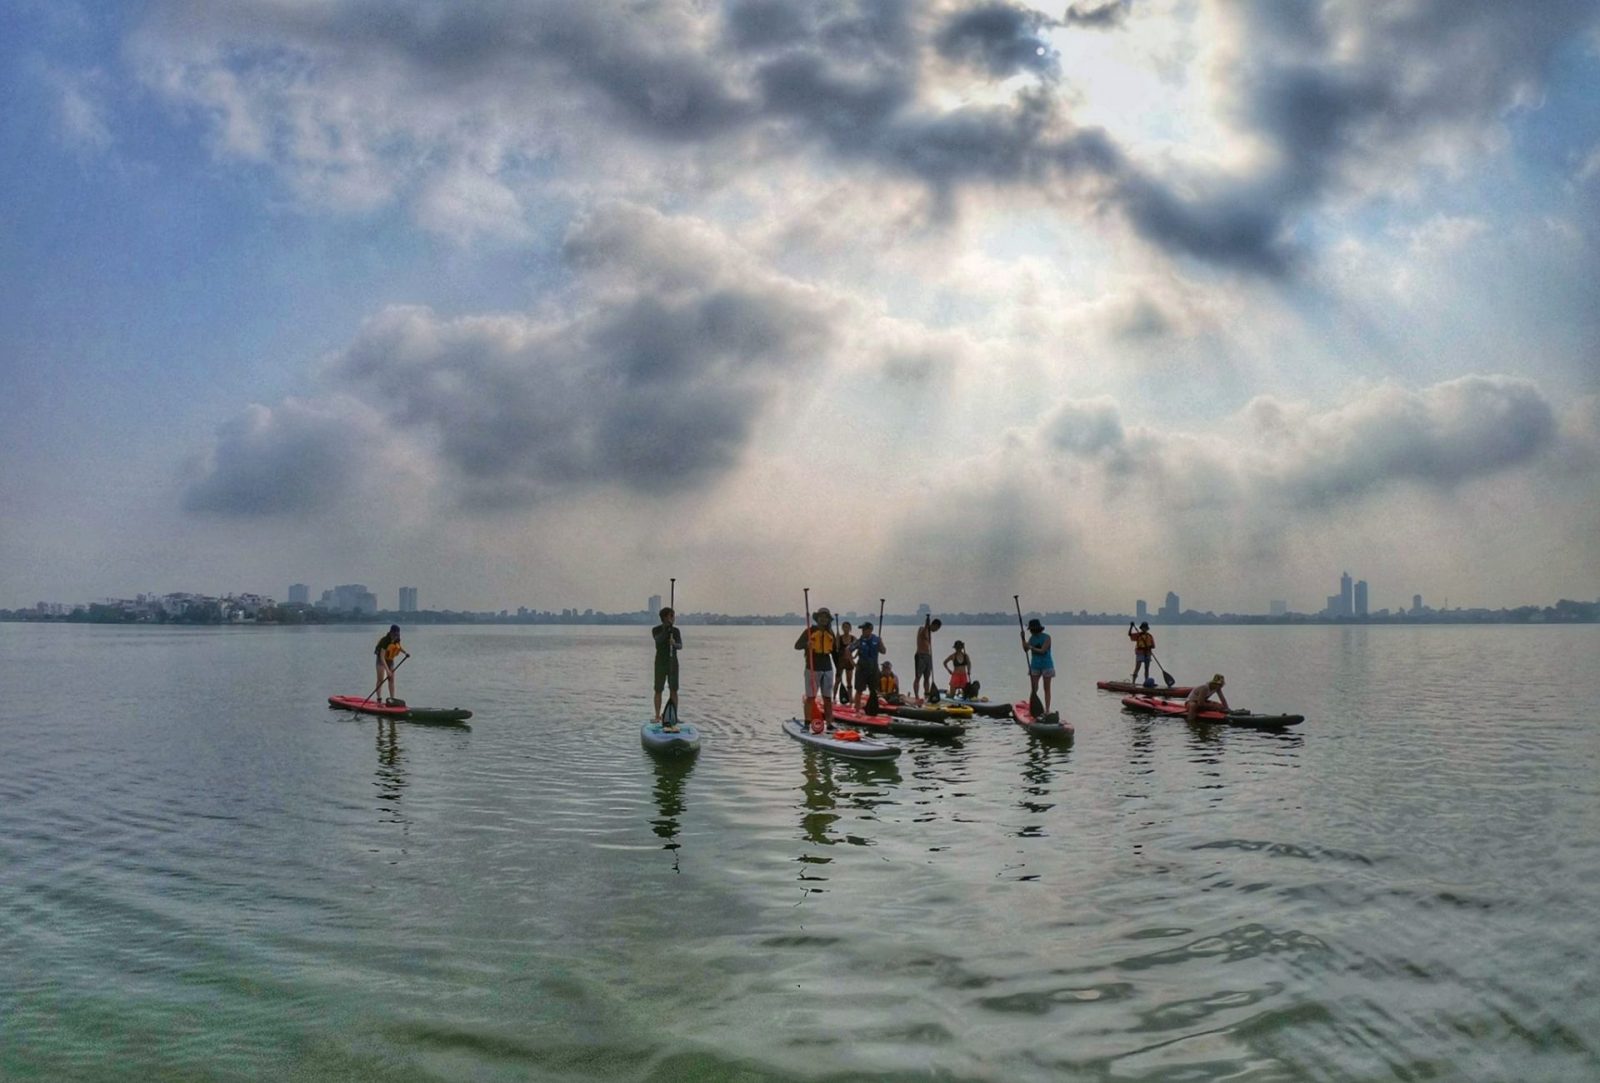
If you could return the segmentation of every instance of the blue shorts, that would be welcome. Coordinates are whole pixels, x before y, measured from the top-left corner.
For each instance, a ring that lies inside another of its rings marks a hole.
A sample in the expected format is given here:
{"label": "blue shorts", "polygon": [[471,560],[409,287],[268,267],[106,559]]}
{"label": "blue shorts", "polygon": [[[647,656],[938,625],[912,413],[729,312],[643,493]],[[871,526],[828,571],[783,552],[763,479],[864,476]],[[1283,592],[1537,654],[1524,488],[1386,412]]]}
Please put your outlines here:
{"label": "blue shorts", "polygon": [[834,681],[834,673],[833,669],[808,671],[806,678],[806,696],[814,695],[824,699],[831,699],[833,695]]}

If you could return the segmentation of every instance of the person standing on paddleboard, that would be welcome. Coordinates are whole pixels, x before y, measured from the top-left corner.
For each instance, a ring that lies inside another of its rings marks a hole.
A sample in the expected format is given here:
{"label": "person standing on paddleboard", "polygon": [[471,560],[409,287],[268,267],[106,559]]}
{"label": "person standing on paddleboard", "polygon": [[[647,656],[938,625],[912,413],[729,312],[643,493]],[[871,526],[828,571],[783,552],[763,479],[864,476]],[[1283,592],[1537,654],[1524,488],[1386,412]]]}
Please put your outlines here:
{"label": "person standing on paddleboard", "polygon": [[[806,689],[806,716],[813,733],[821,733],[833,724],[833,687],[834,681],[833,658],[836,637],[831,627],[832,619],[829,609],[821,608],[812,614],[812,622],[796,641],[795,649],[805,651],[808,667]],[[821,718],[815,717],[815,700],[821,698],[823,706]]]}
{"label": "person standing on paddleboard", "polygon": [[681,632],[675,626],[675,611],[670,607],[663,607],[658,614],[661,621],[651,632],[655,645],[654,668],[654,721],[662,724],[662,692],[665,685],[669,690],[670,721],[663,725],[663,730],[676,731],[679,681],[679,665],[676,652],[682,648]]}
{"label": "person standing on paddleboard", "polygon": [[852,622],[845,621],[841,624],[834,655],[836,678],[836,697],[839,702],[854,706],[854,692],[853,681],[856,662],[851,649],[857,637],[852,634]]}
{"label": "person standing on paddleboard", "polygon": [[949,676],[948,689],[953,696],[962,692],[969,684],[972,665],[971,657],[966,651],[964,641],[956,640],[953,645],[953,651],[942,662]]}
{"label": "person standing on paddleboard", "polygon": [[396,656],[403,654],[409,658],[409,652],[404,651],[401,642],[401,631],[399,625],[391,625],[389,631],[379,640],[374,649],[376,665],[377,691],[381,691],[383,685],[386,680],[389,686],[389,700],[392,704],[396,697],[395,682]]}
{"label": "person standing on paddleboard", "polygon": [[918,628],[914,656],[913,699],[931,694],[934,688],[933,673],[932,633],[942,628],[942,622],[937,619],[927,620]]}
{"label": "person standing on paddleboard", "polygon": [[1200,711],[1207,709],[1211,697],[1215,696],[1223,712],[1228,713],[1230,709],[1222,689],[1225,683],[1223,674],[1215,674],[1207,683],[1195,686],[1185,699],[1185,704],[1188,721],[1195,722]]}
{"label": "person standing on paddleboard", "polygon": [[1042,682],[1045,713],[1050,713],[1051,695],[1051,683],[1055,674],[1052,651],[1052,639],[1044,630],[1042,622],[1037,618],[1028,620],[1028,630],[1031,634],[1023,638],[1024,647],[1028,653],[1030,685],[1030,696],[1037,696]]}
{"label": "person standing on paddleboard", "polygon": [[867,693],[869,713],[876,713],[876,705],[881,688],[880,656],[887,653],[881,638],[875,634],[872,622],[862,622],[860,636],[852,643],[850,652],[854,666],[854,689]]}
{"label": "person standing on paddleboard", "polygon": [[1155,682],[1148,672],[1155,643],[1154,635],[1150,633],[1148,622],[1140,622],[1136,631],[1134,624],[1130,621],[1128,637],[1133,643],[1135,652],[1135,664],[1130,683],[1138,683],[1140,668],[1144,668],[1144,687],[1155,687]]}

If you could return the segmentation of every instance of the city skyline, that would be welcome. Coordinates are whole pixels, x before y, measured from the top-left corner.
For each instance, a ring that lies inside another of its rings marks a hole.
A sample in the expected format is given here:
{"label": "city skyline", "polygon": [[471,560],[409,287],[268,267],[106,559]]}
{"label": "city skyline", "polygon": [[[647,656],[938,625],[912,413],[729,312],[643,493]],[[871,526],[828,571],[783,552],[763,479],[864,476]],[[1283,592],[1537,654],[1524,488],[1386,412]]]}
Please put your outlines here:
{"label": "city skyline", "polygon": [[679,576],[679,607],[724,612],[798,608],[805,584],[837,599],[939,595],[941,606],[977,612],[1011,596],[1108,612],[1173,591],[1201,612],[1321,607],[1308,569],[1358,570],[1379,609],[1413,593],[1497,606],[1593,595],[1600,561],[1600,114],[1600,4],[1122,2],[662,0],[644,5],[391,1],[380,20],[359,0],[9,4],[0,36],[0,205],[7,207],[0,356],[6,463],[0,474],[0,606],[210,585],[375,584],[383,607],[415,583],[424,604],[483,610],[509,599],[578,599],[629,610]]}
{"label": "city skyline", "polygon": [[[1331,619],[1361,619],[1370,616],[1422,616],[1450,610],[1448,597],[1438,609],[1425,604],[1421,593],[1413,594],[1409,603],[1369,608],[1368,583],[1340,572],[1339,593],[1327,596],[1321,609],[1299,609],[1282,599],[1268,599],[1263,609],[1184,607],[1179,592],[1168,590],[1159,609],[1151,615],[1146,599],[1134,599],[1130,619],[1181,622],[1186,614],[1201,616],[1278,617]],[[481,608],[445,606],[423,611],[417,605],[418,587],[399,586],[397,607],[380,607],[376,593],[363,584],[344,584],[321,591],[317,603],[308,602],[311,587],[298,581],[287,586],[287,604],[350,613],[416,613],[420,612],[536,615],[583,614],[656,616],[664,601],[660,594],[648,594],[643,608],[610,609],[592,605],[532,606],[522,603]],[[161,600],[242,601],[250,608],[279,605],[274,595],[251,592],[226,592],[215,595],[181,591],[164,594],[141,592],[131,597],[106,596],[91,602],[38,601],[29,606],[0,607],[14,611],[36,610],[58,616],[94,604],[123,604],[140,599],[155,603]],[[907,610],[886,610],[897,619],[920,618],[931,614],[962,612],[988,615],[1007,612],[1001,607],[986,609],[941,608],[920,600]],[[1095,609],[1067,604],[1037,605],[1030,603],[1026,611],[1101,617],[1127,616],[1118,609]],[[1587,598],[1523,601],[1509,606],[1458,605],[1452,611],[1495,611],[1547,606],[1565,600],[1588,604]],[[854,620],[872,618],[876,610],[837,607],[834,613]],[[767,617],[796,612],[781,608],[744,610],[743,614]],[[727,611],[679,608],[682,614],[730,616]]]}

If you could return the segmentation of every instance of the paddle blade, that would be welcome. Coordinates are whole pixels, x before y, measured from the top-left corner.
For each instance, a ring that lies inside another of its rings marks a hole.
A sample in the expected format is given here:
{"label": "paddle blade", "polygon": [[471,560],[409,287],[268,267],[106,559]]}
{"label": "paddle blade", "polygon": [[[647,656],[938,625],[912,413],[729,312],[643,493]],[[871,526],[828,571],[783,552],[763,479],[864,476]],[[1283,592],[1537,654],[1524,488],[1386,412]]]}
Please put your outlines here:
{"label": "paddle blade", "polygon": [[1035,718],[1040,718],[1044,713],[1044,706],[1037,692],[1030,693],[1029,704],[1030,714]]}
{"label": "paddle blade", "polygon": [[1171,674],[1164,670],[1163,671],[1163,678],[1168,688],[1172,687],[1176,684],[1176,680]]}
{"label": "paddle blade", "polygon": [[662,724],[666,726],[676,726],[678,723],[678,712],[675,704],[669,701],[663,710],[662,715]]}

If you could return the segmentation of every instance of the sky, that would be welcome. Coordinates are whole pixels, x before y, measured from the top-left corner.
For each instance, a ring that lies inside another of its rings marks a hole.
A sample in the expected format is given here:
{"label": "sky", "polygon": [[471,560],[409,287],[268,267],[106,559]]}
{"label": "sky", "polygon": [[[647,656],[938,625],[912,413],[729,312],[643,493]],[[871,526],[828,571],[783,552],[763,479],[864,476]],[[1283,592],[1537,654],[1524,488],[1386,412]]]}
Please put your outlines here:
{"label": "sky", "polygon": [[1067,6],[957,0],[383,0],[8,0],[0,25],[0,608],[181,591],[287,596],[287,585],[367,584],[387,607],[411,584],[423,608],[639,609],[675,577],[681,610],[776,614],[823,602],[837,609],[996,611],[1012,607],[1122,612],[1174,590],[1199,611],[1320,610],[1343,570],[1370,583],[1371,605],[1516,606],[1600,594],[1600,0],[1305,0],[1079,0]]}

